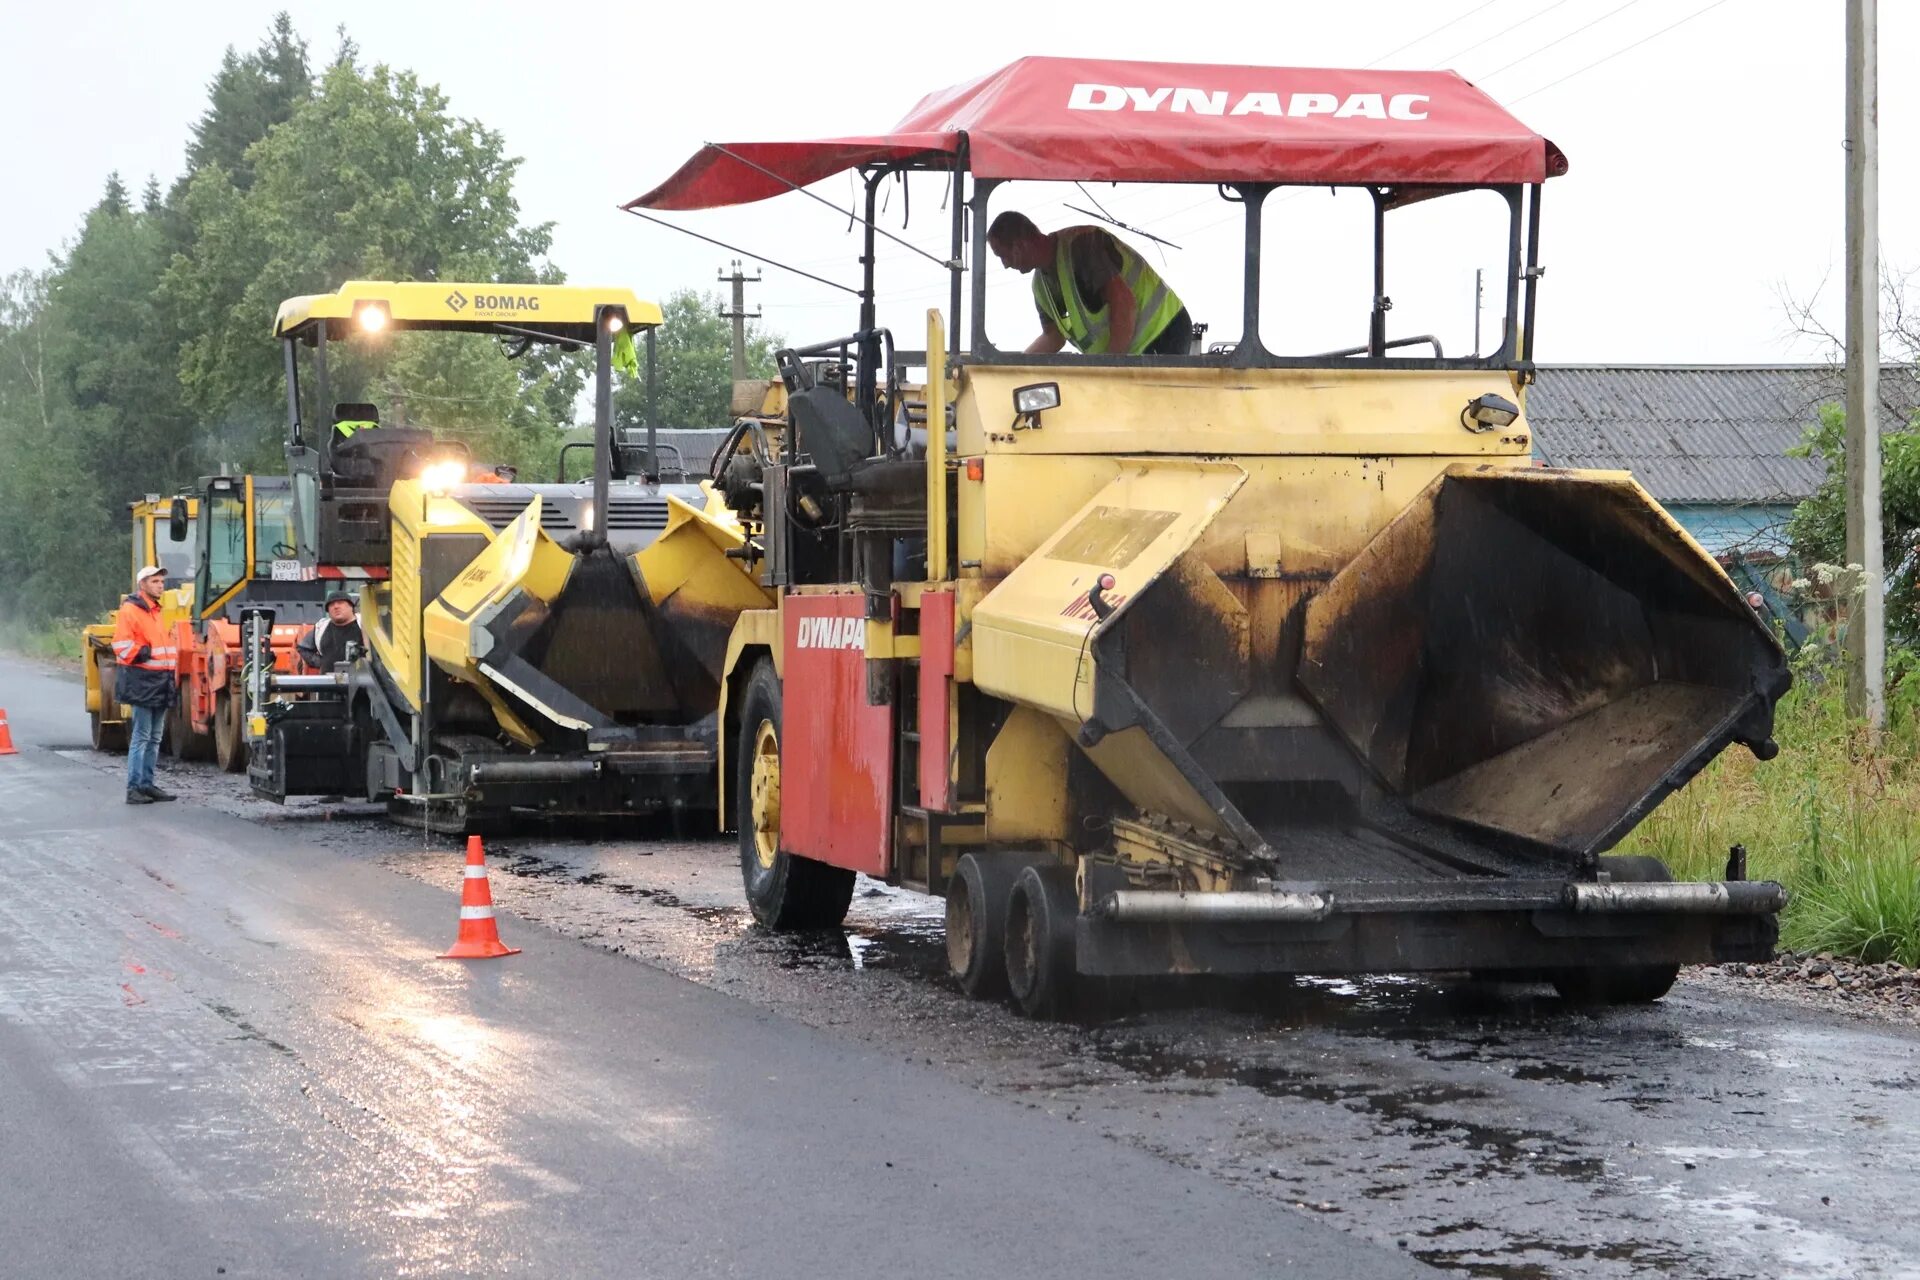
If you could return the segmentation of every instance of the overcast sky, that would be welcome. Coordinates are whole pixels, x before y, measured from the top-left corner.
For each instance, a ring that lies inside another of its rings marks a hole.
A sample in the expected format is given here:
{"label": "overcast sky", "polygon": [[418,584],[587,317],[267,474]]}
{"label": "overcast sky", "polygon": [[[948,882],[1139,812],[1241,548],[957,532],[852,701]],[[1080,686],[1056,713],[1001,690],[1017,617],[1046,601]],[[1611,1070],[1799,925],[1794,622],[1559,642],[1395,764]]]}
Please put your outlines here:
{"label": "overcast sky", "polygon": [[[1567,152],[1572,172],[1547,187],[1539,356],[1550,361],[1738,362],[1817,358],[1824,353],[1792,336],[1779,295],[1820,295],[1823,314],[1838,327],[1843,236],[1843,19],[1841,0],[1356,0],[1350,3],[1101,4],[1093,21],[1072,7],[980,0],[945,6],[399,4],[389,1],[63,5],[1,0],[11,197],[0,203],[0,271],[41,264],[71,235],[113,169],[136,190],[149,173],[171,181],[225,45],[251,48],[284,6],[323,65],[343,23],[368,61],[410,67],[448,91],[454,110],[499,130],[524,162],[517,189],[527,219],[555,222],[554,260],[578,283],[626,284],[655,297],[685,285],[711,289],[729,254],[619,213],[614,206],[654,186],[703,142],[881,132],[927,91],[973,77],[1026,53],[1306,66],[1453,67]],[[1275,210],[1287,234],[1266,275],[1290,349],[1319,350],[1365,339],[1366,267],[1359,209],[1316,191]],[[1473,268],[1498,266],[1500,227],[1460,202],[1408,217],[1392,256],[1393,333],[1437,332],[1454,352],[1472,346]],[[1215,337],[1230,336],[1239,296],[1237,225],[1208,189],[1100,188],[1091,193],[1116,215],[1177,243],[1153,258]],[[1920,3],[1881,4],[1881,251],[1890,266],[1920,267],[1920,80],[1902,72],[1920,51]],[[857,242],[839,216],[795,194],[747,209],[674,216],[682,224],[843,282],[857,279]],[[853,327],[844,295],[769,268],[748,295],[790,339],[829,338]],[[900,248],[882,254],[882,319],[906,336],[945,295],[939,271]],[[990,264],[996,341],[1023,341],[1032,322],[1021,282]],[[915,186],[909,239],[938,246],[946,236],[934,178]],[[1044,227],[1086,220],[1061,206],[1078,194],[1034,190],[1020,200]],[[844,204],[844,180],[819,189]]]}

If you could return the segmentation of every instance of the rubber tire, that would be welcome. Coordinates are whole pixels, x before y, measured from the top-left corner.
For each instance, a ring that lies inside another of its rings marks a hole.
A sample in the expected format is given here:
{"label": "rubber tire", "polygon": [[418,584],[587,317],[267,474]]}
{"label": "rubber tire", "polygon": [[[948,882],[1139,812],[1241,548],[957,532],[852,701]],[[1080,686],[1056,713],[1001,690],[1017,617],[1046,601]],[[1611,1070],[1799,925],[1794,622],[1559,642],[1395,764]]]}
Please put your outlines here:
{"label": "rubber tire", "polygon": [[[1666,996],[1676,981],[1680,966],[1676,963],[1558,970],[1550,981],[1566,1003],[1586,1007],[1650,1004]],[[1663,861],[1649,856],[1615,856],[1600,858],[1601,869],[1609,873],[1614,881],[1625,883],[1671,883],[1673,876]]]}
{"label": "rubber tire", "polygon": [[183,762],[204,761],[212,758],[214,750],[212,735],[195,732],[191,726],[185,703],[182,699],[176,702],[168,711],[168,748],[173,758]]}
{"label": "rubber tire", "polygon": [[128,746],[128,726],[126,722],[104,723],[99,712],[89,712],[90,724],[90,738],[93,749],[105,753],[124,754]]}
{"label": "rubber tire", "polygon": [[856,873],[780,850],[776,851],[771,868],[760,865],[750,799],[756,740],[762,723],[771,723],[778,744],[782,721],[781,685],[771,660],[762,658],[751,673],[744,698],[736,753],[734,801],[744,893],[754,916],[763,927],[779,931],[819,931],[839,928],[850,906]]}
{"label": "rubber tire", "polygon": [[949,974],[966,995],[979,1000],[1003,997],[1008,991],[1005,955],[1005,934],[1008,901],[1015,881],[1030,861],[1023,853],[967,853],[958,860],[948,888],[945,917],[946,952]]}
{"label": "rubber tire", "polygon": [[1004,935],[1005,966],[1010,992],[1021,1011],[1030,1017],[1046,1019],[1064,1018],[1072,1007],[1077,976],[1074,961],[1076,904],[1072,872],[1063,866],[1028,866],[1019,873],[1009,894]]}
{"label": "rubber tire", "polygon": [[217,693],[213,723],[214,759],[223,771],[232,774],[245,773],[247,766],[247,749],[243,720],[244,710],[239,700],[229,693]]}

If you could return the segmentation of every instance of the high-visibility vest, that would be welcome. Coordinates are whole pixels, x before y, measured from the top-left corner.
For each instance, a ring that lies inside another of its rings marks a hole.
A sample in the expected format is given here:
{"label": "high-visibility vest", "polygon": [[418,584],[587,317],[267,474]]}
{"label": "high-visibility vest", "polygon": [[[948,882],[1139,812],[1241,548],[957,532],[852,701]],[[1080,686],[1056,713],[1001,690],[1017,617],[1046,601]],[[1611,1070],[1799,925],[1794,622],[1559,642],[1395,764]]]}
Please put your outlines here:
{"label": "high-visibility vest", "polygon": [[335,424],[334,430],[343,440],[350,439],[356,432],[377,429],[380,424],[374,420],[343,420]]}
{"label": "high-visibility vest", "polygon": [[[117,612],[112,646],[118,665],[152,671],[174,673],[177,669],[177,647],[171,643],[157,607],[150,607],[136,597],[127,597]],[[145,656],[140,656],[143,648],[147,651]]]}
{"label": "high-visibility vest", "polygon": [[1032,286],[1036,304],[1042,314],[1079,350],[1086,354],[1107,353],[1109,337],[1109,309],[1102,298],[1094,308],[1079,297],[1071,253],[1074,240],[1081,235],[1098,235],[1110,238],[1121,256],[1120,276],[1134,297],[1136,315],[1134,332],[1128,354],[1140,354],[1160,336],[1184,305],[1146,261],[1123,242],[1094,226],[1070,227],[1056,233],[1056,260],[1051,272],[1036,272]]}

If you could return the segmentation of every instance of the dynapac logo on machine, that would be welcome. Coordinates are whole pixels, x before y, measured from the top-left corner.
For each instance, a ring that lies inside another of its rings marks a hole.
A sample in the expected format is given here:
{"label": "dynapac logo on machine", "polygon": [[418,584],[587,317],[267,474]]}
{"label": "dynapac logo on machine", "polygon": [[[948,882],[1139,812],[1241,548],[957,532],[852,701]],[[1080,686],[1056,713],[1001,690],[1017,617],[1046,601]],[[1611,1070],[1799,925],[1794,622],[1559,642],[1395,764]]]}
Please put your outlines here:
{"label": "dynapac logo on machine", "polygon": [[798,620],[796,647],[803,649],[829,649],[864,650],[864,618],[859,616],[847,617],[804,617]]}
{"label": "dynapac logo on machine", "polygon": [[1428,119],[1429,95],[1412,94],[1295,92],[1286,94],[1266,91],[1239,92],[1189,87],[1151,87],[1077,83],[1071,88],[1068,110],[1244,116],[1360,118],[1417,121]]}

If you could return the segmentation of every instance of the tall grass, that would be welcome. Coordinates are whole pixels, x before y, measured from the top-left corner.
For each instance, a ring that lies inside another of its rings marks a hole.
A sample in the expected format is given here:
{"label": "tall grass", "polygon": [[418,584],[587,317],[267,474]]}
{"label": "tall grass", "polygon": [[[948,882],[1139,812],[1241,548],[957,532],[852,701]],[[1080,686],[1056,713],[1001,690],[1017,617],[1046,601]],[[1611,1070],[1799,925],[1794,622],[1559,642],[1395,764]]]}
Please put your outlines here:
{"label": "tall grass", "polygon": [[84,646],[80,633],[84,624],[74,621],[59,620],[44,624],[31,624],[0,616],[0,650],[5,650],[44,660],[77,663],[84,658]]}
{"label": "tall grass", "polygon": [[1782,921],[1782,945],[1801,951],[1826,951],[1871,962],[1890,960],[1920,966],[1920,676],[1906,674],[1890,701],[1888,729],[1876,746],[1846,714],[1844,692],[1830,666],[1802,663],[1793,689],[1779,705],[1775,731],[1782,750],[1775,760],[1761,764],[1742,748],[1731,749],[1663,804],[1617,851],[1658,856],[1682,879],[1718,879],[1724,874],[1729,847],[1737,843],[1748,849],[1750,877],[1779,880],[1793,895]]}

